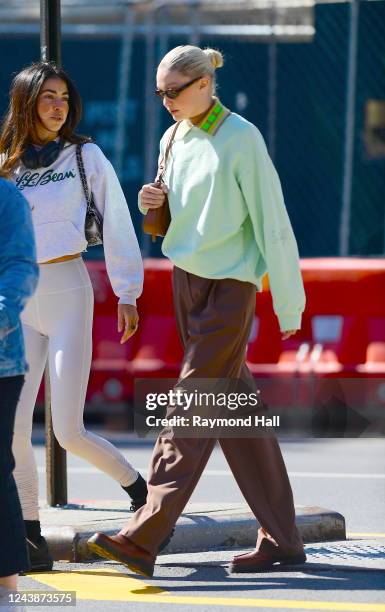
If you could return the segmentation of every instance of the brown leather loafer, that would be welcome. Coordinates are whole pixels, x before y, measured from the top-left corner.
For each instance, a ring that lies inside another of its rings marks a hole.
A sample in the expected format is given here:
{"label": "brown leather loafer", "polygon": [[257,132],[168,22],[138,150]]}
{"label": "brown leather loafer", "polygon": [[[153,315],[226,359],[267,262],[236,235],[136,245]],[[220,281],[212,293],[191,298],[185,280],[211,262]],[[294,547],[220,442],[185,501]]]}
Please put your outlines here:
{"label": "brown leather loafer", "polygon": [[288,555],[282,551],[279,547],[266,538],[264,538],[261,543],[258,549],[241,555],[235,556],[231,562],[230,573],[248,573],[265,571],[269,569],[276,563],[287,566],[302,564],[306,562],[306,555],[304,551],[301,551],[296,554]]}
{"label": "brown leather loafer", "polygon": [[107,536],[101,533],[96,533],[86,542],[91,551],[102,557],[116,561],[123,564],[135,573],[149,577],[153,575],[154,569],[155,557],[148,552],[138,546],[128,538],[122,535],[118,534],[114,536]]}

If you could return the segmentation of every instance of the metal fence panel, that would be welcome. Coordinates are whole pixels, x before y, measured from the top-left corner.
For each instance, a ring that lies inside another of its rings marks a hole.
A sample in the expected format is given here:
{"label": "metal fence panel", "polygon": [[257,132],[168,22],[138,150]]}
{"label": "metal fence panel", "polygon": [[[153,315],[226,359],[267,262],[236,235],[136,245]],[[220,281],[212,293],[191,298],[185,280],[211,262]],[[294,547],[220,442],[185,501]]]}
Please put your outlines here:
{"label": "metal fence panel", "polygon": [[[121,178],[139,236],[141,236],[141,217],[136,206],[137,192],[143,181],[155,172],[158,139],[171,120],[157,100],[149,100],[156,79],[146,78],[145,60],[149,43],[153,44],[155,65],[168,48],[196,39],[203,46],[213,46],[222,50],[227,61],[218,74],[219,94],[225,104],[257,125],[264,136],[281,178],[286,202],[298,241],[301,257],[340,255],[341,230],[347,230],[349,255],[382,255],[385,250],[385,219],[384,204],[385,182],[385,82],[384,72],[385,38],[383,34],[385,19],[385,0],[374,1],[360,1],[359,8],[354,128],[351,197],[348,228],[341,227],[346,149],[346,126],[349,44],[350,2],[318,4],[314,7],[315,36],[304,42],[284,42],[229,36],[208,36],[199,31],[199,22],[195,23],[188,36],[164,33],[151,37],[136,29],[130,50],[131,64],[125,89],[130,93],[125,106],[124,135],[119,145],[123,153]],[[122,127],[122,88],[118,88],[121,75],[122,41],[115,33],[108,36],[97,27],[85,38],[68,30],[63,39],[63,62],[80,89],[84,102],[84,115],[80,131],[92,135],[113,163],[115,159],[118,109]],[[7,35],[0,39],[1,68],[0,73],[0,113],[5,110],[11,74],[39,56],[39,41],[37,35],[13,34],[9,25]],[[160,243],[154,246],[144,243],[148,248],[145,254],[160,255]],[[154,24],[159,26],[167,20],[157,14]],[[156,131],[149,140],[148,125]]]}

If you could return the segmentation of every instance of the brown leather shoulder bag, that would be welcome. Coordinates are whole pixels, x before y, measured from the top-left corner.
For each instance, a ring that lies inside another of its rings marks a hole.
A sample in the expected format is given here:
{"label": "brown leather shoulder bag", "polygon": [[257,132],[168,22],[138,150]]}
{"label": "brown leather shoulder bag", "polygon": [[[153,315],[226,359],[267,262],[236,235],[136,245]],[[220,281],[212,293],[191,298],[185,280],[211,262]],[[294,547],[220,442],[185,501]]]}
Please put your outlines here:
{"label": "brown leather shoulder bag", "polygon": [[[152,241],[154,242],[157,236],[163,237],[165,236],[171,221],[171,217],[169,203],[167,193],[165,196],[165,201],[163,205],[154,209],[148,209],[143,221],[143,231],[152,236]],[[164,176],[167,162],[173,141],[180,123],[181,122],[177,122],[168,141],[164,155],[159,165],[156,178],[153,185],[160,188],[164,184]]]}

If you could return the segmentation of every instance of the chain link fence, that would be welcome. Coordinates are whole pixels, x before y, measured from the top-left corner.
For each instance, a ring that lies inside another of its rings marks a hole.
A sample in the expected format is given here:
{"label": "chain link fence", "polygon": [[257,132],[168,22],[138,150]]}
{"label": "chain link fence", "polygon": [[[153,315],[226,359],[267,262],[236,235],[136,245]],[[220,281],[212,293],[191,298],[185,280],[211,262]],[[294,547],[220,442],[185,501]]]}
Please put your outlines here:
{"label": "chain link fence", "polygon": [[[79,87],[84,101],[84,116],[80,131],[91,135],[114,164],[123,184],[145,255],[160,255],[159,245],[152,246],[141,233],[141,218],[136,208],[136,194],[142,183],[155,176],[158,140],[171,121],[153,94],[156,66],[163,54],[177,44],[190,43],[219,48],[225,55],[225,66],[218,73],[218,92],[224,104],[256,124],[263,134],[282,181],[285,198],[302,257],[350,255],[363,256],[383,255],[385,251],[385,0],[324,3],[292,0],[215,0],[183,2],[173,0],[110,2],[62,0],[63,28],[63,63]],[[39,56],[39,2],[18,0],[0,1],[0,111],[4,113],[11,75]]]}

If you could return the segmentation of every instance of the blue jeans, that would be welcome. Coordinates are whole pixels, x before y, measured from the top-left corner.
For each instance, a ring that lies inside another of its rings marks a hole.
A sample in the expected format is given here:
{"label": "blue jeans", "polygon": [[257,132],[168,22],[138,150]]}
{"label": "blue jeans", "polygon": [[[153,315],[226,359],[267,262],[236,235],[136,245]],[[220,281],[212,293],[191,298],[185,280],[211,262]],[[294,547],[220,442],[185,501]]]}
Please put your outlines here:
{"label": "blue jeans", "polygon": [[26,543],[26,536],[20,503],[13,475],[13,471],[15,464],[11,449],[16,407],[24,381],[24,375],[8,377],[0,377],[0,577],[9,576],[29,569],[29,561]]}

